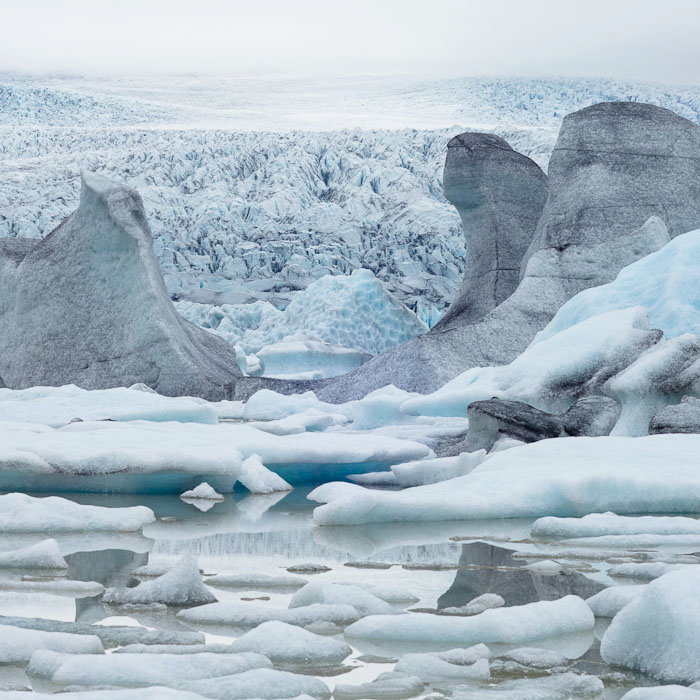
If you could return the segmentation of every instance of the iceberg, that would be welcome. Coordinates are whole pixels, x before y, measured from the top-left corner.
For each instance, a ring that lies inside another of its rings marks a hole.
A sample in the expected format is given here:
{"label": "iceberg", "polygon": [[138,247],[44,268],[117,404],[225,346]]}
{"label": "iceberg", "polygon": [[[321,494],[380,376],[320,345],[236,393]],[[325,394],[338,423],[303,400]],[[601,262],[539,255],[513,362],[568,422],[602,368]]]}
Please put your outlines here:
{"label": "iceberg", "polygon": [[111,508],[78,504],[66,499],[58,497],[37,498],[21,493],[12,493],[0,496],[0,533],[43,532],[126,532],[139,530],[156,520],[152,510],[143,506],[123,508]]}
{"label": "iceberg", "polygon": [[62,555],[57,542],[53,539],[47,539],[40,542],[18,550],[0,552],[0,568],[59,569],[64,569],[69,567]]}
{"label": "iceberg", "polygon": [[[546,516],[575,517],[603,510],[611,510],[620,514],[696,512],[700,506],[700,476],[697,469],[697,452],[700,448],[700,435],[656,435],[637,438],[625,437],[597,437],[555,438],[525,445],[494,454],[467,475],[430,485],[414,487],[398,492],[373,491],[356,485],[343,484],[352,490],[336,489],[334,483],[318,487],[327,503],[314,510],[314,522],[319,525],[355,525],[369,522],[463,520],[498,518],[537,518]],[[315,491],[308,496],[314,500]]]}
{"label": "iceberg", "polygon": [[302,665],[316,667],[333,666],[341,663],[352,651],[350,647],[342,641],[320,636],[304,629],[279,621],[268,621],[247,632],[233,642],[230,649],[237,652],[255,652],[269,658],[274,664],[290,667]]}
{"label": "iceberg", "polygon": [[410,653],[404,654],[396,665],[395,670],[417,676],[424,682],[449,681],[488,680],[490,676],[489,660],[491,653],[486,645],[480,644],[465,649],[457,648],[441,652],[423,653]]}
{"label": "iceberg", "polygon": [[199,606],[178,612],[176,617],[189,625],[226,626],[242,629],[252,628],[269,621],[278,621],[303,627],[318,622],[331,622],[337,625],[344,626],[358,619],[358,614],[355,608],[347,604],[313,604],[306,606],[291,608],[282,608],[254,605],[241,602],[226,601]]}
{"label": "iceberg", "polygon": [[643,593],[625,607],[615,617],[601,640],[601,656],[607,663],[638,670],[662,680],[689,683],[700,681],[700,566],[690,566],[682,570],[670,572],[645,586]]}
{"label": "iceberg", "polygon": [[0,250],[0,385],[16,390],[32,386],[76,384],[87,389],[102,389],[143,383],[162,394],[174,396],[194,395],[213,400],[229,398],[232,384],[241,376],[233,350],[221,339],[179,317],[170,300],[155,255],[142,201],[136,191],[88,172],[83,172],[79,209],[42,240],[19,238],[1,239]]}
{"label": "iceberg", "polygon": [[136,654],[107,654],[100,656],[43,651],[33,654],[27,670],[28,675],[64,685],[141,687],[153,685],[173,686],[180,680],[205,679],[220,676],[226,677],[253,669],[272,667],[270,660],[260,654],[250,653],[212,654],[208,653],[180,654],[148,654],[142,658]]}
{"label": "iceberg", "polygon": [[92,660],[93,655],[104,653],[102,643],[97,636],[80,635],[61,632],[44,631],[15,627],[10,625],[0,624],[0,664],[20,664],[28,662],[34,653],[38,650],[48,650],[64,652],[68,654],[89,654]]}
{"label": "iceberg", "polygon": [[57,428],[76,421],[126,421],[143,420],[164,422],[173,421],[188,423],[194,422],[210,424],[218,424],[218,413],[215,407],[201,400],[185,397],[164,397],[150,390],[144,391],[135,387],[87,390],[74,385],[56,387],[36,386],[28,389],[16,390],[0,388],[0,422],[37,423]]}
{"label": "iceberg", "polygon": [[108,588],[103,595],[103,602],[114,605],[137,604],[144,605],[159,603],[171,606],[190,606],[201,605],[216,602],[217,599],[204,584],[197,565],[197,559],[193,556],[184,556],[168,571],[162,575],[151,580],[142,582],[134,588]]}
{"label": "iceberg", "polygon": [[390,614],[395,612],[388,603],[360,587],[348,584],[320,583],[312,582],[307,584],[293,595],[289,603],[289,608],[293,609],[316,604],[337,605],[348,605],[355,609],[358,618],[369,615],[384,614]]}
{"label": "iceberg", "polygon": [[377,642],[389,642],[430,644],[450,648],[456,645],[477,644],[522,644],[545,638],[587,632],[593,629],[594,619],[592,611],[580,597],[570,595],[555,601],[542,601],[519,606],[490,609],[471,617],[435,615],[426,613],[417,613],[390,615],[372,615],[362,618],[345,629],[346,638],[360,640],[364,639]]}
{"label": "iceberg", "polygon": [[585,600],[596,617],[605,617],[612,618],[627,605],[642,595],[646,587],[645,585],[631,585],[627,586],[613,586],[605,589]]}

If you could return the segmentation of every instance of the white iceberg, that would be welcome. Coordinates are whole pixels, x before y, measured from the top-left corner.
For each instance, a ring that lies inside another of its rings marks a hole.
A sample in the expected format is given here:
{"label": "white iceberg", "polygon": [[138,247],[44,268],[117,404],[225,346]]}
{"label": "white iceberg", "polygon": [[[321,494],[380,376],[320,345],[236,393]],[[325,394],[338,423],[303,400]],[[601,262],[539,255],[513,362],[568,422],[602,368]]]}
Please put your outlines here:
{"label": "white iceberg", "polygon": [[567,596],[555,601],[542,601],[520,606],[491,609],[471,617],[437,615],[425,613],[368,616],[349,626],[345,631],[347,637],[380,641],[408,641],[431,642],[440,645],[459,645],[483,643],[521,644],[548,637],[591,631],[594,623],[593,613],[584,601],[576,596]]}
{"label": "white iceberg", "polygon": [[[143,693],[133,689],[107,689],[101,690],[66,692],[61,692],[61,700],[137,700]],[[177,690],[160,686],[148,686],[148,700],[202,700],[203,696],[192,692]],[[3,700],[27,700],[28,694],[23,691],[3,691],[2,696]],[[33,691],[30,698],[45,699],[55,698],[55,694],[46,694]]]}
{"label": "white iceberg", "polygon": [[136,654],[108,654],[89,657],[79,653],[60,653],[53,651],[44,651],[33,654],[27,671],[30,676],[49,680],[55,684],[91,686],[121,686],[140,687],[152,685],[172,686],[181,680],[206,679],[218,676],[229,676],[253,669],[271,667],[271,662],[266,657],[255,653],[212,654],[208,653],[180,654],[148,654],[142,658]]}
{"label": "white iceberg", "polygon": [[594,676],[574,673],[562,673],[538,678],[505,681],[487,689],[477,689],[469,686],[456,688],[452,695],[452,700],[572,700],[576,698],[600,698],[604,690],[604,686],[601,680]]}
{"label": "white iceberg", "polygon": [[168,572],[154,579],[142,582],[133,588],[108,588],[104,593],[103,602],[116,605],[133,604],[145,604],[160,603],[173,606],[190,606],[214,603],[218,600],[204,584],[197,563],[197,557],[187,555],[181,558]]}
{"label": "white iceberg", "polygon": [[217,587],[250,590],[267,590],[269,589],[296,590],[306,585],[308,581],[300,576],[284,575],[269,575],[263,574],[252,573],[248,574],[217,574],[206,578],[206,584]]}
{"label": "white iceberg", "polygon": [[596,617],[607,617],[612,618],[628,604],[642,595],[645,589],[645,585],[631,585],[627,586],[613,586],[605,589],[585,600]]}
{"label": "white iceberg", "polygon": [[332,484],[323,485],[308,495],[310,499],[320,492],[328,503],[314,510],[314,521],[320,525],[344,525],[374,522],[455,520],[501,518],[535,518],[551,515],[563,517],[580,516],[594,511],[609,510],[619,513],[690,512],[697,510],[700,494],[700,475],[697,468],[697,455],[700,448],[700,435],[667,434],[642,437],[586,437],[549,439],[496,453],[465,476],[431,485],[415,487],[398,492],[373,491],[354,485],[341,489]]}
{"label": "white iceberg", "polygon": [[400,486],[405,488],[435,483],[468,474],[485,459],[487,455],[485,450],[479,450],[474,452],[463,452],[456,456],[416,461],[392,466],[391,470]]}
{"label": "white iceberg", "polygon": [[613,282],[584,290],[565,303],[547,326],[537,337],[537,341],[545,340],[582,321],[606,312],[638,306],[643,306],[647,312],[651,326],[663,331],[665,337],[672,338],[687,333],[700,334],[700,299],[696,282],[697,272],[696,260],[700,254],[700,229],[677,236],[660,249],[629,265],[621,270]]}
{"label": "white iceberg", "polygon": [[177,618],[191,625],[230,626],[243,629],[255,627],[267,621],[279,621],[304,627],[317,622],[331,622],[337,625],[344,626],[358,619],[358,614],[354,607],[346,604],[313,604],[308,606],[293,608],[281,608],[257,605],[241,602],[226,601],[199,606],[178,612]]}
{"label": "white iceberg", "polygon": [[355,609],[358,617],[373,615],[391,614],[395,611],[388,603],[369,592],[355,585],[312,582],[307,584],[293,595],[289,603],[289,609],[304,607],[315,604],[340,605],[348,605]]}
{"label": "white iceberg", "polygon": [[614,617],[601,642],[601,656],[607,663],[634,669],[666,681],[678,681],[691,683],[700,680],[700,566],[691,566],[682,570],[671,572],[649,583],[641,595],[627,605]]}
{"label": "white iceberg", "polygon": [[604,513],[592,513],[580,518],[543,517],[536,520],[531,529],[531,536],[540,539],[567,539],[623,535],[653,534],[662,535],[700,535],[700,519],[678,516],[641,516],[635,517],[621,516],[611,512]]}
{"label": "white iceberg", "polygon": [[63,569],[68,567],[68,565],[62,555],[57,542],[53,539],[47,539],[33,545],[17,550],[0,552],[0,567],[13,568]]}
{"label": "white iceberg", "polygon": [[622,700],[700,700],[700,689],[696,690],[688,687],[676,685],[664,685],[666,686],[646,687],[636,688],[630,691],[623,696]]}
{"label": "white iceberg", "polygon": [[448,681],[488,680],[490,676],[489,660],[491,653],[486,645],[479,644],[466,649],[458,648],[441,652],[417,653],[405,653],[396,665],[395,670],[418,676],[423,682]]}
{"label": "white iceberg", "polygon": [[256,652],[270,659],[274,664],[287,666],[302,665],[320,667],[340,664],[352,651],[348,645],[341,641],[320,636],[304,629],[279,621],[269,621],[262,624],[241,636],[232,643],[231,649],[238,652]]}
{"label": "white iceberg", "polygon": [[163,422],[172,421],[187,423],[193,422],[215,424],[219,421],[215,405],[193,397],[165,397],[154,392],[122,387],[97,390],[86,390],[72,384],[58,387],[37,386],[20,390],[0,388],[0,422],[38,423],[56,428],[66,425],[76,420],[85,421],[126,421],[143,420]]}
{"label": "white iceberg", "polygon": [[387,698],[410,698],[419,695],[423,690],[425,684],[422,679],[415,675],[397,671],[381,673],[374,681],[356,685],[340,683],[335,686],[333,695],[336,700],[381,700]]}
{"label": "white iceberg", "polygon": [[199,499],[217,501],[223,501],[225,498],[206,482],[202,482],[193,489],[183,492],[179,497],[184,500],[195,500]]}
{"label": "white iceberg", "polygon": [[152,510],[143,506],[120,508],[111,508],[78,504],[72,501],[58,497],[37,498],[21,493],[12,493],[0,496],[0,533],[39,532],[107,532],[111,531],[124,532],[139,530],[146,525],[156,520]]}
{"label": "white iceberg", "polygon": [[90,654],[92,659],[94,654],[103,654],[103,647],[99,638],[94,636],[26,629],[9,625],[0,624],[0,664],[19,664],[28,662],[36,650],[48,650],[65,652],[67,654]]}

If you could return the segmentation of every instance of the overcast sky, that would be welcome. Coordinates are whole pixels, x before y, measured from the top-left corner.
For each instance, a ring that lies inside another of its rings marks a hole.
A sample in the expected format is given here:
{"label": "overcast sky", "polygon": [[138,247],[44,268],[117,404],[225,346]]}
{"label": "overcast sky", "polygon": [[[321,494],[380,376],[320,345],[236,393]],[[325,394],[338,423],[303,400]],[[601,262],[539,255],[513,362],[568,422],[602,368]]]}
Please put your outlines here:
{"label": "overcast sky", "polygon": [[681,83],[700,83],[700,0],[98,0],[0,0],[0,70],[43,72],[202,72],[228,74],[269,73],[437,73],[453,75],[593,75]]}

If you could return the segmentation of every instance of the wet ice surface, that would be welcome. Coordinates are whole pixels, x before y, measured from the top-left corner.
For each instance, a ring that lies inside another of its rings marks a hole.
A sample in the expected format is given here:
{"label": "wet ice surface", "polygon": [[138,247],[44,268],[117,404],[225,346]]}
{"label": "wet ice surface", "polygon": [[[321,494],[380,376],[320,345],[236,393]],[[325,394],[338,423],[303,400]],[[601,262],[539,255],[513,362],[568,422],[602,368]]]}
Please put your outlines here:
{"label": "wet ice surface", "polygon": [[[341,623],[319,618],[306,628],[329,643],[310,647],[310,656],[303,648],[308,635],[288,629],[283,622],[266,623],[276,638],[268,642],[259,633],[229,650],[227,646],[248,633],[251,627],[192,621],[177,608],[157,603],[120,605],[63,582],[93,583],[111,590],[153,581],[186,556],[196,556],[205,584],[218,601],[269,613],[316,604],[328,608],[357,604],[363,614],[408,610],[445,619],[466,616],[476,608],[468,603],[485,594],[498,594],[484,598],[484,605],[500,609],[575,595],[586,600],[610,585],[640,585],[640,578],[612,578],[622,565],[652,563],[679,566],[700,563],[692,544],[630,549],[628,545],[600,547],[529,539],[532,521],[511,520],[380,525],[313,529],[305,490],[259,497],[236,492],[203,513],[175,496],[73,494],[67,497],[76,502],[115,507],[147,505],[159,518],[141,533],[53,535],[68,568],[55,569],[3,568],[0,589],[0,623],[59,633],[94,631],[108,653],[132,654],[152,685],[175,684],[180,690],[200,692],[210,697],[237,697],[225,675],[227,667],[238,668],[236,659],[216,661],[215,655],[254,653],[270,655],[276,674],[253,663],[245,683],[319,692],[318,679],[339,697],[418,697],[621,698],[631,687],[655,685],[655,680],[606,665],[600,658],[600,640],[611,619],[596,618],[595,630],[512,645],[489,644],[490,659],[482,660],[480,650],[443,653],[462,645],[406,639],[345,638]],[[25,672],[26,662],[0,665],[0,690],[34,688],[42,692],[99,687],[99,664],[88,674],[76,663],[60,666],[62,655],[47,650],[35,660],[47,669],[60,668],[60,674]],[[0,549],[7,552],[45,541],[45,533],[4,536]],[[186,657],[193,652],[214,671],[205,679],[187,677],[189,667],[201,668],[194,658],[179,664],[175,655]],[[129,686],[129,677],[120,681],[120,667],[109,667],[109,685]],[[172,667],[182,673],[182,680],[172,680]],[[281,675],[282,671],[302,675],[300,680]],[[283,634],[289,641],[289,654],[284,652]],[[300,593],[306,582],[314,584]]]}

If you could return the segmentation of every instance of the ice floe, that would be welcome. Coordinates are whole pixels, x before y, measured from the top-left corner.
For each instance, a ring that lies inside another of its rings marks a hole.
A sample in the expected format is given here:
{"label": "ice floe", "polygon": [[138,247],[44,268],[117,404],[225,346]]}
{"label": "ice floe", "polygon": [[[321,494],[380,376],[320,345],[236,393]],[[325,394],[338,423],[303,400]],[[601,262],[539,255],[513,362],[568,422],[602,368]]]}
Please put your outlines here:
{"label": "ice floe", "polygon": [[192,422],[215,424],[219,421],[216,405],[192,397],[164,397],[151,390],[145,391],[135,387],[127,388],[121,387],[97,390],[86,390],[74,385],[67,385],[58,387],[37,386],[20,390],[0,388],[0,422],[38,423],[57,428],[75,421],[130,421],[134,420]]}
{"label": "ice floe", "polygon": [[366,590],[354,585],[310,582],[296,592],[292,597],[289,604],[290,609],[304,607],[316,604],[337,605],[348,605],[355,609],[358,618],[370,615],[390,614],[395,612],[389,604]]}
{"label": "ice floe", "polygon": [[489,643],[521,644],[539,639],[588,631],[593,628],[594,617],[590,609],[578,596],[568,596],[555,601],[543,601],[520,606],[491,609],[472,617],[434,615],[426,613],[416,613],[392,615],[373,615],[365,617],[346,628],[346,636],[351,639],[366,639],[379,641],[432,642],[438,645]]}
{"label": "ice floe", "polygon": [[594,511],[609,510],[620,513],[659,512],[692,512],[700,509],[700,477],[697,470],[697,453],[700,448],[700,435],[656,435],[643,437],[556,438],[525,445],[495,454],[467,475],[435,484],[416,487],[398,492],[379,492],[352,485],[350,490],[336,489],[334,484],[325,484],[309,494],[312,499],[319,491],[327,503],[314,511],[314,521],[320,525],[333,525],[399,521],[420,521],[557,516],[563,517],[580,516]]}
{"label": "ice floe", "polygon": [[644,593],[645,585],[630,585],[628,586],[613,586],[603,590],[586,600],[586,602],[591,608],[596,617],[607,617],[612,618],[623,608]]}
{"label": "ice floe", "polygon": [[137,506],[125,508],[112,508],[84,505],[59,497],[36,498],[22,493],[12,493],[0,496],[0,533],[39,532],[76,532],[80,531],[123,532],[139,530],[146,525],[156,520],[152,510],[143,506]]}
{"label": "ice floe", "polygon": [[47,539],[33,545],[20,549],[0,552],[0,567],[11,568],[50,569],[66,569],[68,565],[62,555],[57,542],[53,539]]}
{"label": "ice floe", "polygon": [[693,566],[666,574],[647,585],[641,595],[627,605],[614,617],[601,642],[601,656],[608,663],[635,669],[666,681],[694,682],[700,680],[700,567]]}
{"label": "ice floe", "polygon": [[154,579],[142,582],[134,588],[108,588],[102,598],[105,603],[121,605],[128,604],[145,604],[160,603],[173,606],[190,606],[201,605],[215,602],[218,600],[204,584],[197,565],[197,558],[193,556],[184,556],[166,573]]}
{"label": "ice floe", "polygon": [[240,652],[256,652],[270,659],[274,664],[288,666],[302,665],[318,667],[336,665],[342,662],[352,651],[348,645],[341,641],[320,636],[302,628],[279,621],[268,621],[244,634],[232,643],[231,649]]}
{"label": "ice floe", "polygon": [[0,624],[0,664],[17,664],[28,662],[35,651],[40,650],[46,650],[59,651],[68,654],[87,654],[94,655],[103,653],[103,647],[99,638],[94,636],[26,629],[9,625]]}
{"label": "ice floe", "polygon": [[441,652],[423,653],[405,653],[396,665],[395,670],[416,676],[426,683],[436,681],[447,681],[486,680],[490,678],[489,660],[491,653],[486,645],[479,644],[466,649],[458,648]]}

